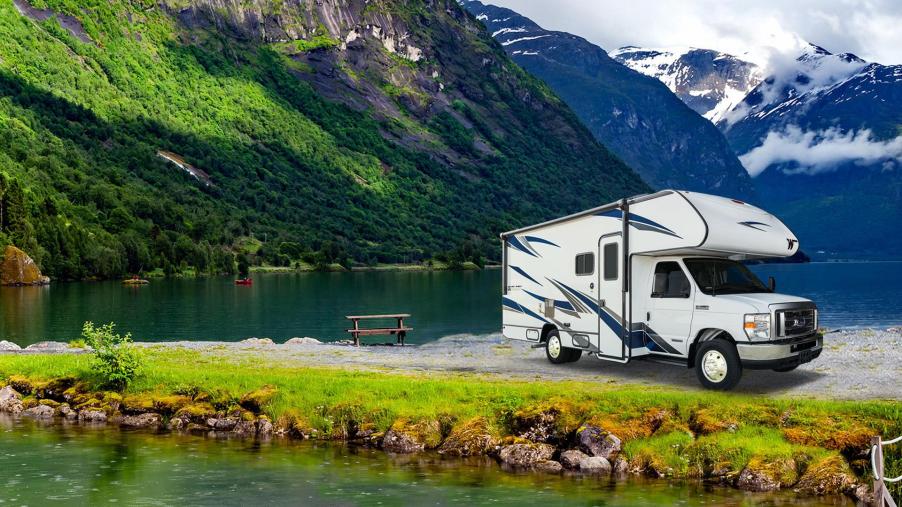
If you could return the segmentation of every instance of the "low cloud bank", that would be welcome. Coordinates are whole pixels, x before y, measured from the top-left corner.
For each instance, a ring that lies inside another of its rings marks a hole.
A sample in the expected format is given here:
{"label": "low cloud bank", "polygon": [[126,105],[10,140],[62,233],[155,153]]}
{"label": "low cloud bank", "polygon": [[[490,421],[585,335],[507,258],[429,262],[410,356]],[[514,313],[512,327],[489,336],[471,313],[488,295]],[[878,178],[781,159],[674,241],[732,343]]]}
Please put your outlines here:
{"label": "low cloud bank", "polygon": [[757,176],[771,165],[785,163],[793,163],[797,166],[786,173],[816,174],[836,169],[840,165],[847,163],[854,163],[858,165],[871,165],[882,162],[885,169],[891,169],[902,161],[902,136],[886,141],[875,140],[872,131],[868,129],[843,133],[838,129],[832,128],[821,131],[804,131],[796,126],[789,126],[783,132],[769,132],[761,145],[738,158],[752,177]]}

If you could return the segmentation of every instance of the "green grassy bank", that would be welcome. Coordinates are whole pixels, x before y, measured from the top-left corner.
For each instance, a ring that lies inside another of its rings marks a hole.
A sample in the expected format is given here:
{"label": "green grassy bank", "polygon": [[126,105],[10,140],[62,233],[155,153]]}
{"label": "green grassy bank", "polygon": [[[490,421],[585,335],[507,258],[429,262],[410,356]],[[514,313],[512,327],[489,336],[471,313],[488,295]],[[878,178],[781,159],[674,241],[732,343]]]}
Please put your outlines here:
{"label": "green grassy bank", "polygon": [[[430,375],[285,366],[257,358],[249,353],[190,351],[158,348],[143,351],[141,374],[122,393],[105,392],[91,369],[92,358],[87,355],[0,355],[0,385],[8,384],[26,393],[25,406],[37,404],[52,391],[67,391],[73,407],[90,406],[110,412],[156,411],[166,418],[188,413],[203,419],[216,413],[247,412],[246,417],[266,416],[288,435],[349,441],[362,427],[377,438],[390,429],[411,434],[433,448],[476,432],[500,444],[522,443],[541,426],[546,440],[562,450],[574,446],[575,432],[589,424],[615,434],[624,442],[622,454],[633,471],[658,476],[706,479],[735,484],[745,469],[766,475],[783,486],[817,492],[804,486],[822,474],[846,474],[856,481],[867,482],[867,447],[872,434],[891,438],[902,434],[902,407],[894,401],[833,401],[778,398],[574,382],[517,381],[477,375]],[[888,475],[901,473],[902,459],[898,453],[888,455]]]}

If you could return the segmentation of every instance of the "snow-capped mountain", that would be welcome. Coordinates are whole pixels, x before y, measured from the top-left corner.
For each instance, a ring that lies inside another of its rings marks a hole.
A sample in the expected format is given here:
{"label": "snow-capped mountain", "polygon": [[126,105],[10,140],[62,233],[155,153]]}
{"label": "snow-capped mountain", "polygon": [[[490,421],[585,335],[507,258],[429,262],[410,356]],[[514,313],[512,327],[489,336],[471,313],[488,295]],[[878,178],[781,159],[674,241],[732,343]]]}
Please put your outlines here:
{"label": "snow-capped mountain", "polygon": [[463,6],[480,20],[516,63],[548,84],[574,111],[597,138],[656,188],[680,188],[745,198],[752,196],[752,181],[719,130],[692,110],[656,79],[634,71],[610,58],[603,49],[576,35],[546,30],[531,20],[509,9],[483,4],[478,1],[464,1]]}
{"label": "snow-capped mountain", "polygon": [[749,92],[762,81],[761,69],[756,64],[738,57],[717,51],[690,47],[659,49],[626,46],[609,53],[612,58],[634,70],[659,80],[663,83],[691,108],[714,123],[719,122],[723,116],[741,102]]}

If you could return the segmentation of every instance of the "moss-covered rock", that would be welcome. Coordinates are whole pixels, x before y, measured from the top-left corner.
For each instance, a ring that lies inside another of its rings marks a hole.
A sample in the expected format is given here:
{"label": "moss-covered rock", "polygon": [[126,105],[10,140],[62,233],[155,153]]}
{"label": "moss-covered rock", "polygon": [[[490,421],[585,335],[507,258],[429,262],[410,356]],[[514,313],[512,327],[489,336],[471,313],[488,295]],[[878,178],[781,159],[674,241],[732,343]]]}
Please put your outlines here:
{"label": "moss-covered rock", "polygon": [[721,431],[734,431],[739,428],[739,421],[729,415],[720,414],[713,410],[705,408],[692,411],[688,424],[689,429],[694,433],[698,435],[706,435]]}
{"label": "moss-covered rock", "polygon": [[439,453],[454,456],[467,456],[488,454],[494,452],[500,443],[500,439],[494,429],[484,417],[476,417],[453,427],[449,435],[439,448]]}
{"label": "moss-covered rock", "polygon": [[584,425],[577,430],[576,437],[579,448],[590,456],[601,457],[609,461],[613,461],[621,450],[621,440],[615,435],[605,431],[597,427],[589,425]]}
{"label": "moss-covered rock", "polygon": [[797,482],[798,478],[797,464],[795,460],[791,458],[780,459],[753,457],[739,475],[736,485],[740,489],[759,492],[772,491],[791,486]]}
{"label": "moss-covered rock", "polygon": [[802,494],[815,495],[825,495],[840,494],[851,490],[855,485],[855,477],[846,461],[841,456],[834,454],[810,464],[805,472],[795,486],[795,491]]}
{"label": "moss-covered rock", "polygon": [[258,414],[263,412],[265,408],[272,400],[278,392],[274,386],[268,385],[259,389],[246,393],[240,398],[239,405],[246,409]]}
{"label": "moss-covered rock", "polygon": [[153,413],[142,413],[142,414],[122,416],[118,423],[124,427],[132,428],[151,429],[157,429],[161,427],[163,423],[163,418],[159,414]]}
{"label": "moss-covered rock", "polygon": [[513,444],[502,447],[498,456],[502,463],[511,467],[520,468],[530,468],[539,463],[551,460],[555,451],[554,447],[545,443],[525,443],[523,444]]}
{"label": "moss-covered rock", "polygon": [[384,450],[397,453],[412,453],[421,451],[425,449],[433,449],[439,446],[442,441],[441,425],[439,421],[431,419],[415,421],[411,421],[407,419],[398,419],[385,434],[382,444]]}
{"label": "moss-covered rock", "polygon": [[22,395],[11,386],[8,385],[0,389],[0,413],[16,414],[20,413],[24,409],[22,401]]}
{"label": "moss-covered rock", "polygon": [[567,436],[577,429],[579,425],[581,411],[568,401],[553,401],[521,409],[515,412],[511,418],[510,423],[512,434],[530,441],[557,444],[567,441]]}
{"label": "moss-covered rock", "polygon": [[282,414],[276,422],[274,426],[274,434],[282,436],[287,436],[302,439],[310,439],[319,437],[319,432],[309,424],[308,419],[295,411],[289,410]]}
{"label": "moss-covered rock", "polygon": [[7,245],[2,258],[0,258],[0,285],[47,285],[50,281],[49,277],[43,275],[34,260],[23,251],[12,245]]}

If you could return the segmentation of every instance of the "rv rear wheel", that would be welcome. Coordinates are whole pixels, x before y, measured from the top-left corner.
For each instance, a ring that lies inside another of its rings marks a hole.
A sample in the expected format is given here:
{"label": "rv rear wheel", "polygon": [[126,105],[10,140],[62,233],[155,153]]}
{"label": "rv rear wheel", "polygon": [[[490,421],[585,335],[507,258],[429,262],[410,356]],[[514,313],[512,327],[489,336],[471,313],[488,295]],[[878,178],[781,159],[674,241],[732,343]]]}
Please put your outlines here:
{"label": "rv rear wheel", "polygon": [[546,356],[551,363],[558,364],[573,362],[579,359],[581,355],[581,351],[569,348],[563,346],[557,330],[550,330],[546,340]]}
{"label": "rv rear wheel", "polygon": [[736,386],[742,376],[742,366],[735,345],[727,340],[718,339],[702,343],[699,347],[695,362],[695,367],[698,379],[705,388],[717,390],[729,390]]}

